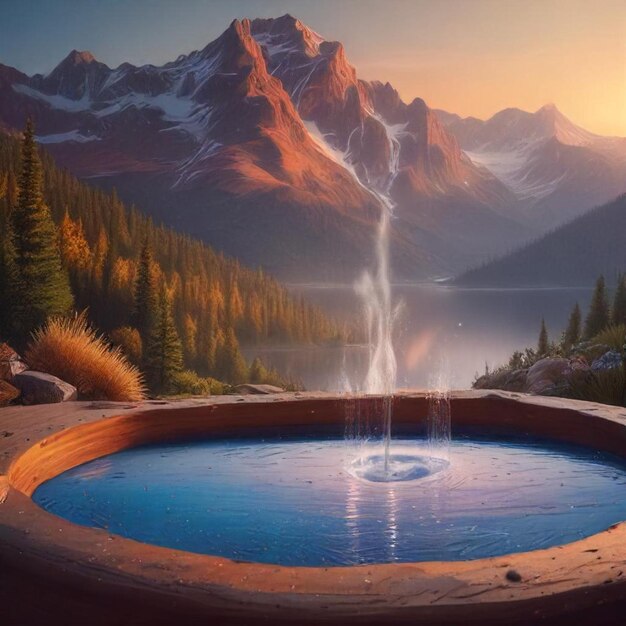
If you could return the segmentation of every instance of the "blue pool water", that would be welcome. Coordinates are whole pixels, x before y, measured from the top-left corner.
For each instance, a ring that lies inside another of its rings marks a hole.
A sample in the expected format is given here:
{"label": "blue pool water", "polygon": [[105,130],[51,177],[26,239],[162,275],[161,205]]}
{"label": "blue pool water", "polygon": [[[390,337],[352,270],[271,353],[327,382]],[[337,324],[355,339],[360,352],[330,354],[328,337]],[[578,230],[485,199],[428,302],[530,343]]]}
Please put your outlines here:
{"label": "blue pool water", "polygon": [[[449,465],[442,464],[432,475],[403,482],[372,482],[353,475],[355,450],[340,439],[241,440],[234,439],[141,447],[107,456],[68,471],[40,486],[32,497],[44,509],[79,524],[106,529],[111,533],[153,544],[236,559],[288,565],[317,566],[416,561],[471,559],[542,548],[581,539],[626,518],[626,466],[615,458],[577,448],[463,439],[450,444]],[[424,441],[405,439],[393,443],[393,451],[401,459],[429,452]]]}

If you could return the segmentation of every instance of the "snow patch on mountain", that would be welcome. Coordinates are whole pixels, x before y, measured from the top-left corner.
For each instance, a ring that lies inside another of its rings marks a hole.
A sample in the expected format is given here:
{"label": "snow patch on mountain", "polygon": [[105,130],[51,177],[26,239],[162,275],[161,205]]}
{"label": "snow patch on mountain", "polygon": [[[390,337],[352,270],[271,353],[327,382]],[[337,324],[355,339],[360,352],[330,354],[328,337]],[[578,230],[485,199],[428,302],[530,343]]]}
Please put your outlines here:
{"label": "snow patch on mountain", "polygon": [[71,142],[84,143],[94,141],[99,141],[100,137],[93,135],[83,135],[79,130],[73,130],[63,133],[50,134],[36,137],[37,141],[42,144],[52,144],[66,142]]}
{"label": "snow patch on mountain", "polygon": [[86,91],[80,100],[73,100],[57,94],[53,95],[45,94],[24,84],[19,83],[12,86],[14,91],[31,98],[45,102],[52,108],[74,113],[78,112],[87,111],[91,108],[92,103],[88,93]]}
{"label": "snow patch on mountain", "polygon": [[528,142],[510,150],[492,151],[466,151],[465,154],[477,165],[485,168],[509,187],[520,200],[539,200],[554,192],[565,178],[566,172],[553,177],[539,178],[531,173],[532,167],[532,155],[537,146],[537,142]]}

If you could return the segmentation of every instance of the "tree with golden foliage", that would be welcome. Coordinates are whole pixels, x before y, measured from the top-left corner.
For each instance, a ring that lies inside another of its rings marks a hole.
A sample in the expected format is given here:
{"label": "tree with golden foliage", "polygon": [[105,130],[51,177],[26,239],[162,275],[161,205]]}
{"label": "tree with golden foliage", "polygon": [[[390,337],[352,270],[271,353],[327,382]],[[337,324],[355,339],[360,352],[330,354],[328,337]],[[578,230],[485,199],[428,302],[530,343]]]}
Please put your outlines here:
{"label": "tree with golden foliage", "polygon": [[70,270],[77,271],[82,271],[89,267],[91,259],[91,251],[88,243],[85,237],[81,222],[72,220],[67,209],[59,229],[59,245],[61,256],[64,266]]}

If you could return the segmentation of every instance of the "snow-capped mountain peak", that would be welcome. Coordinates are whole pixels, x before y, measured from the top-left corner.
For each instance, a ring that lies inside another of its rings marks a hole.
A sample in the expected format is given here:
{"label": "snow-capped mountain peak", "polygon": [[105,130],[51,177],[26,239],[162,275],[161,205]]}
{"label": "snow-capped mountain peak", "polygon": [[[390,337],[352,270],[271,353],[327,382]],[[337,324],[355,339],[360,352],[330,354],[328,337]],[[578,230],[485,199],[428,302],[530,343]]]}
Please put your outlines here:
{"label": "snow-capped mountain peak", "polygon": [[540,221],[545,226],[550,227],[571,219],[584,210],[608,200],[626,190],[626,139],[600,136],[585,130],[568,119],[553,103],[543,106],[533,113],[514,108],[504,109],[485,121],[474,118],[463,118],[443,112],[441,118],[450,132],[455,135],[464,151],[475,164],[483,167],[500,179],[522,202],[522,212],[527,211],[532,221]]}
{"label": "snow-capped mountain peak", "polygon": [[[545,162],[568,163],[568,150],[588,140],[554,108],[546,107],[535,113],[507,109],[486,122],[447,116],[444,123],[421,97],[405,104],[391,84],[360,79],[340,42],[327,40],[290,14],[274,19],[234,20],[217,39],[162,66],[122,64],[114,70],[85,52],[73,51],[47,75],[28,76],[0,65],[0,128],[21,129],[25,111],[35,119],[38,137],[61,163],[79,175],[117,187],[123,197],[251,262],[281,268],[301,258],[304,267],[329,247],[345,249],[346,263],[361,263],[383,203],[393,206],[397,254],[407,263],[448,257],[446,271],[511,246],[526,233],[514,211],[521,199],[551,192],[553,182],[564,180],[564,169],[546,167]],[[466,138],[481,151],[509,151],[533,169],[519,173],[516,160],[509,179],[471,151]],[[278,226],[297,244],[292,253],[272,241]],[[530,153],[532,144],[543,148],[543,162]],[[551,177],[549,181],[534,181],[535,169]],[[241,221],[253,225],[242,230]]]}

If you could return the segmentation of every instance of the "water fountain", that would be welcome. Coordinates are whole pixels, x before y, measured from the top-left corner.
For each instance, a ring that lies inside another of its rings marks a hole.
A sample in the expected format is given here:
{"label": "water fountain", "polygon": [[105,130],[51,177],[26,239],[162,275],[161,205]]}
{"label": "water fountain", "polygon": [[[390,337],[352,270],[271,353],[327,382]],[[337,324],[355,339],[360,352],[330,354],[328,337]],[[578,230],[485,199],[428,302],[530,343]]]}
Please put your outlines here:
{"label": "water fountain", "polygon": [[[348,406],[346,435],[356,444],[357,454],[350,464],[350,469],[355,476],[377,482],[385,482],[411,480],[428,476],[445,468],[447,462],[440,454],[445,451],[450,439],[450,410],[449,395],[444,387],[438,385],[429,398],[428,429],[428,443],[429,455],[406,454],[394,456],[391,450],[391,431],[393,407],[393,395],[396,390],[397,363],[393,343],[394,327],[401,305],[394,305],[391,292],[389,246],[389,234],[394,205],[389,192],[399,169],[400,144],[397,137],[383,121],[378,119],[386,129],[390,152],[390,173],[378,191],[371,192],[379,201],[381,211],[376,240],[376,267],[373,273],[366,271],[354,287],[363,302],[369,349],[369,365],[362,389],[363,394],[381,396],[381,427],[372,429],[368,418],[364,422],[354,404]],[[382,442],[382,452],[375,449],[379,438]]]}
{"label": "water fountain", "polygon": [[[612,593],[623,595],[623,586],[604,584],[626,559],[626,500],[626,428],[618,408],[584,407],[571,400],[526,398],[504,393],[454,392],[449,399],[445,385],[437,384],[428,394],[411,392],[393,395],[394,438],[384,473],[384,446],[371,462],[377,472],[359,477],[345,469],[344,427],[355,444],[368,452],[368,432],[382,437],[389,432],[384,395],[341,397],[314,393],[285,398],[220,398],[138,408],[113,406],[106,419],[91,407],[77,407],[70,416],[59,411],[53,421],[44,413],[14,420],[17,436],[0,439],[12,492],[0,508],[0,560],[13,556],[38,574],[57,586],[64,606],[76,600],[74,587],[56,584],[69,567],[74,577],[102,590],[107,579],[116,590],[126,580],[135,603],[138,590],[149,589],[141,610],[160,611],[175,589],[175,612],[198,610],[214,618],[216,611],[240,611],[246,623],[256,623],[255,616],[285,616],[286,598],[293,603],[285,623],[297,623],[305,605],[318,622],[341,623],[359,613],[369,623],[388,624],[403,619],[422,624],[455,623],[466,612],[486,623],[513,612],[526,624],[541,610],[579,603],[586,606]],[[450,399],[455,415],[455,441],[448,443]],[[525,614],[516,592],[532,599]],[[120,606],[114,595],[101,606]],[[430,466],[419,466],[417,455],[429,460]],[[353,419],[345,421],[347,404]]]}

